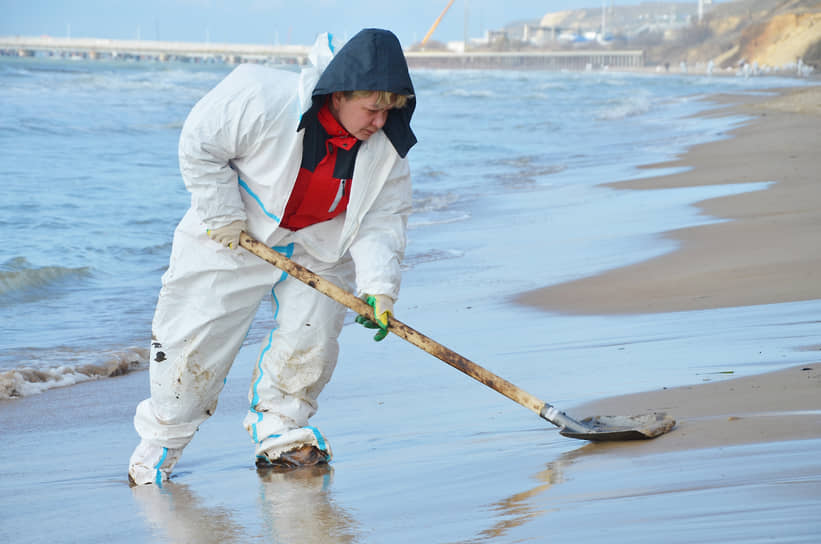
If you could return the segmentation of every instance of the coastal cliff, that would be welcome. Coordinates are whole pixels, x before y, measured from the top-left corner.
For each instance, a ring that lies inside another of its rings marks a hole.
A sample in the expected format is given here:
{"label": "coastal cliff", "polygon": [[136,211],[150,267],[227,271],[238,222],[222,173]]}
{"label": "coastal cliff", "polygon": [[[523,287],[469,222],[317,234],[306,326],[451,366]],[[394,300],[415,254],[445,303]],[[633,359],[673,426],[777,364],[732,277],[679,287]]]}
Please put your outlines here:
{"label": "coastal cliff", "polygon": [[679,3],[643,3],[638,5],[574,10],[546,14],[539,23],[540,28],[572,29],[576,34],[597,31],[607,39],[587,44],[560,44],[564,47],[585,48],[619,47],[645,50],[647,65],[684,63],[693,65],[713,63],[716,68],[735,68],[745,64],[776,68],[799,64],[821,69],[821,0],[737,0],[718,3],[705,2],[699,14],[697,2]]}
{"label": "coastal cliff", "polygon": [[[800,61],[816,68],[821,68],[821,1],[790,0],[778,2],[759,0],[743,0],[714,6],[704,17],[702,21],[685,28],[670,42],[648,50],[648,58],[655,60],[676,55],[682,60],[691,64],[711,61],[720,68],[732,68],[746,63],[774,67],[783,67]],[[691,38],[694,34],[700,38],[695,44]]]}

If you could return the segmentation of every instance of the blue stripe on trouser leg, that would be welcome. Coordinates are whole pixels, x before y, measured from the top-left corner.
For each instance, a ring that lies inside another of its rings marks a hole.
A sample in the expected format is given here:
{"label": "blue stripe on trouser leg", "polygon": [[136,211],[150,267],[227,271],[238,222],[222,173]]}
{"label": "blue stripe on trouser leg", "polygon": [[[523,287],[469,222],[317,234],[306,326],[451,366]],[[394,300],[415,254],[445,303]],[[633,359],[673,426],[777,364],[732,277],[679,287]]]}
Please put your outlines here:
{"label": "blue stripe on trouser leg", "polygon": [[317,446],[322,452],[327,452],[327,446],[325,442],[324,438],[317,428],[312,426],[308,426],[304,428],[308,428],[314,435],[317,441]]}
{"label": "blue stripe on trouser leg", "polygon": [[164,447],[161,457],[157,463],[154,468],[156,469],[155,482],[156,485],[162,487],[162,473],[160,468],[165,460],[168,454],[168,448]]}
{"label": "blue stripe on trouser leg", "polygon": [[[256,415],[256,421],[252,426],[252,438],[257,444],[268,437],[259,437],[257,429],[258,425],[263,419],[263,413],[256,410],[255,407],[259,404],[260,400],[258,389],[259,385],[263,378],[264,372],[262,364],[265,354],[271,349],[273,340],[273,335],[277,328],[277,326],[270,331],[267,344],[262,349],[257,362],[257,378],[252,386],[252,397],[249,409],[251,413]],[[272,288],[271,293],[273,298],[274,306],[273,316],[275,321],[277,320],[280,306],[275,292],[276,286],[287,278],[287,273],[283,271],[280,277]],[[278,246],[271,248],[291,259],[294,252],[294,242],[285,246]]]}
{"label": "blue stripe on trouser leg", "polygon": [[[339,354],[338,336],[344,324],[345,307],[288,275],[285,280],[277,284],[274,291],[277,317],[277,328],[263,343],[261,356],[255,368],[254,384],[249,392],[249,399],[256,402],[243,423],[255,442],[257,455],[265,454],[268,458],[277,458],[280,454],[308,445],[315,445],[317,449],[330,455],[331,446],[319,431],[309,428],[309,421],[318,408],[317,398],[331,377]],[[353,261],[347,257],[335,263],[321,261],[296,246],[293,259],[297,262],[339,285],[350,288],[354,279]],[[276,434],[280,438],[270,438]]]}
{"label": "blue stripe on trouser leg", "polygon": [[261,422],[263,418],[262,412],[257,412],[255,408],[259,402],[258,386],[261,381],[263,376],[262,363],[265,353],[270,350],[274,329],[269,334],[268,343],[262,350],[257,363],[257,371],[258,375],[257,379],[252,386],[252,391],[253,391],[251,403],[249,410],[251,413],[256,414],[257,422],[252,425],[252,439],[256,442],[261,442],[257,432],[257,424]]}

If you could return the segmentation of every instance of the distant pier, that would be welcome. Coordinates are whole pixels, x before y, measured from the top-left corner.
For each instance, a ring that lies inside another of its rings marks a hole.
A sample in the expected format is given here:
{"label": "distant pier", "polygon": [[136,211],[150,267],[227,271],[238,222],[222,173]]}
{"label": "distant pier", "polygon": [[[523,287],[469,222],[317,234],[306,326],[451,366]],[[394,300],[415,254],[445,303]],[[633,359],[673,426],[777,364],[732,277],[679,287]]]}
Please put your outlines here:
{"label": "distant pier", "polygon": [[[171,42],[143,40],[115,40],[91,38],[17,37],[0,37],[0,55],[27,57],[41,56],[98,60],[127,60],[169,62],[218,63],[237,64],[246,62],[301,65],[307,62],[310,47],[299,45],[265,45]],[[638,68],[644,66],[644,52],[639,50],[603,50],[599,51],[556,51],[494,52],[481,51],[461,53],[449,52],[406,52],[408,63],[411,68],[549,70],[584,70],[614,68]]]}
{"label": "distant pier", "polygon": [[116,40],[89,38],[18,37],[0,37],[0,54],[25,57],[42,56],[51,56],[97,60],[107,59],[118,60],[143,60],[165,62],[173,61],[202,63],[213,62],[236,64],[247,62],[286,64],[303,64],[307,62],[309,47],[296,45],[277,46],[238,44],[173,42],[142,40]]}

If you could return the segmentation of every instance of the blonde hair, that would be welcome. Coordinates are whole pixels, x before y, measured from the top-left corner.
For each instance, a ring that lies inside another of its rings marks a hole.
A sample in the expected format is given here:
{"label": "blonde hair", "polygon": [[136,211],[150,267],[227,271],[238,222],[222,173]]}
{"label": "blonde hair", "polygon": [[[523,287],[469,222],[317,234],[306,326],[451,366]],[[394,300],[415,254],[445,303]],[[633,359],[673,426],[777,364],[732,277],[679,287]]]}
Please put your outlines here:
{"label": "blonde hair", "polygon": [[376,95],[376,100],[375,105],[379,107],[402,109],[407,103],[408,99],[412,98],[414,95],[403,95],[387,91],[355,90],[357,91],[343,91],[343,94],[347,100],[369,96]]}

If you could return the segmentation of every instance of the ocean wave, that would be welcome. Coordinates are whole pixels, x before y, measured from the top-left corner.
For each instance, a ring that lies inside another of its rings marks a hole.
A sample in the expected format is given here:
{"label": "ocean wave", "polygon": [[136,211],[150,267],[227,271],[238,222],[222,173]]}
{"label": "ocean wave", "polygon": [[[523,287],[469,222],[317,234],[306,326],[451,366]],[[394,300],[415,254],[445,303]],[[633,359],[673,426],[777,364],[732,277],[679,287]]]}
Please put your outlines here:
{"label": "ocean wave", "polygon": [[74,268],[55,266],[34,267],[25,257],[15,257],[0,265],[0,306],[9,303],[34,300],[46,295],[48,290],[61,282],[77,278],[82,278],[90,276],[90,267],[80,267]]}
{"label": "ocean wave", "polygon": [[634,95],[609,101],[604,108],[600,110],[596,116],[597,119],[607,121],[615,121],[629,118],[648,113],[652,108],[652,102],[647,96],[639,95]]}
{"label": "ocean wave", "polygon": [[458,222],[467,220],[471,217],[469,213],[452,207],[454,203],[461,201],[464,197],[454,192],[442,193],[428,193],[417,191],[414,195],[412,206],[412,211],[407,228],[412,229]]}
{"label": "ocean wave", "polygon": [[422,192],[417,192],[414,196],[412,204],[412,213],[416,214],[434,211],[440,211],[448,208],[454,203],[459,200],[460,196],[454,192],[442,193],[430,193],[426,194]]}
{"label": "ocean wave", "polygon": [[467,98],[491,98],[497,96],[493,91],[480,89],[470,90],[472,89],[465,89],[457,88],[455,89],[450,89],[444,93],[445,95],[462,97]]}
{"label": "ocean wave", "polygon": [[444,260],[460,258],[464,256],[465,252],[461,250],[429,250],[424,252],[414,253],[407,255],[402,264],[402,268],[406,271],[419,265],[432,262],[436,262]]}
{"label": "ocean wave", "polygon": [[121,376],[137,370],[147,368],[149,354],[147,349],[137,348],[131,348],[124,351],[111,353],[100,362],[91,364],[81,364],[77,366],[66,365],[47,368],[40,368],[24,366],[0,373],[0,400],[5,400],[38,394],[51,389],[68,386],[87,381]]}
{"label": "ocean wave", "polygon": [[463,212],[454,212],[452,213],[433,217],[421,218],[413,215],[409,221],[408,228],[412,230],[417,228],[434,226],[466,221],[472,217],[469,213]]}
{"label": "ocean wave", "polygon": [[545,178],[561,172],[568,167],[564,164],[543,163],[544,157],[536,155],[521,155],[493,160],[490,164],[494,166],[500,166],[511,169],[489,175],[509,189],[522,189],[544,182]]}
{"label": "ocean wave", "polygon": [[151,90],[165,91],[179,91],[184,93],[197,92],[194,88],[198,87],[206,90],[215,84],[230,71],[231,67],[226,65],[176,67],[172,64],[149,65],[145,64],[124,64],[120,62],[108,62],[102,61],[79,64],[56,58],[35,58],[18,60],[13,63],[0,63],[0,77],[6,78],[29,79],[35,84],[40,84],[44,79],[54,88],[69,89],[73,87],[74,92],[109,90],[120,92]]}

